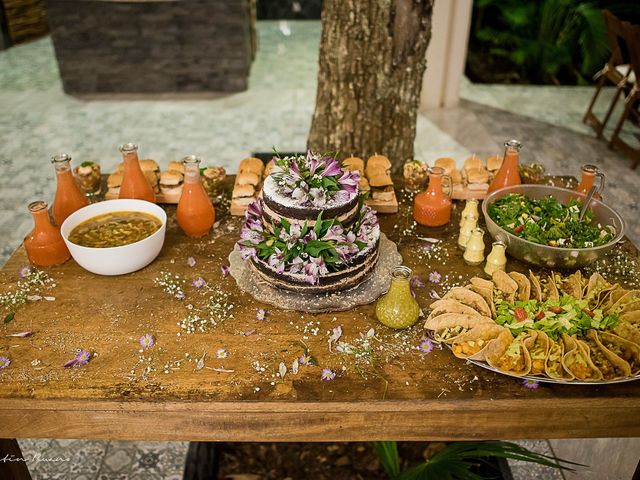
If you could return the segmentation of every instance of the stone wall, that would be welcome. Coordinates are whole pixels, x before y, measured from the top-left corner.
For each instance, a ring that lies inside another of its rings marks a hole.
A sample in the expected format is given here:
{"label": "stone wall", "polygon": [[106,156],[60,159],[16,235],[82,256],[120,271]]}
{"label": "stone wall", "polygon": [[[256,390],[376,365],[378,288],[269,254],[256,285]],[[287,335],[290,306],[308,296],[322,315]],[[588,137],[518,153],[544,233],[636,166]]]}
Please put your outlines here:
{"label": "stone wall", "polygon": [[70,94],[103,93],[232,92],[246,90],[252,56],[250,0],[46,0],[47,13],[57,58],[65,91]]}

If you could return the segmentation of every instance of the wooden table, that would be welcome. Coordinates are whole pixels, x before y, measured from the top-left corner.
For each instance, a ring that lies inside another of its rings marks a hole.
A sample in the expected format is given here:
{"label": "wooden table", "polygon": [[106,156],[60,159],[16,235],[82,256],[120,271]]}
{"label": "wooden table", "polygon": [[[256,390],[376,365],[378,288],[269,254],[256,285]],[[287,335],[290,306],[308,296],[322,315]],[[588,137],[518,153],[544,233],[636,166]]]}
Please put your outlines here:
{"label": "wooden table", "polygon": [[[49,292],[56,300],[31,302],[17,311],[14,321],[0,327],[0,355],[8,355],[13,363],[0,372],[0,438],[38,437],[143,440],[239,441],[325,441],[562,438],[640,436],[640,382],[605,386],[569,386],[541,384],[536,390],[525,388],[519,380],[491,372],[457,359],[449,351],[436,349],[427,355],[416,350],[423,333],[420,325],[399,334],[376,322],[373,304],[330,314],[303,314],[262,304],[239,291],[233,277],[222,277],[221,268],[239,235],[241,219],[228,216],[218,208],[219,224],[210,236],[197,240],[186,238],[175,224],[174,207],[168,207],[170,218],[165,245],[158,259],[142,271],[119,277],[100,277],[84,271],[73,260],[47,271],[57,284]],[[427,283],[416,291],[420,305],[427,308],[432,290],[442,295],[453,284],[464,284],[469,277],[482,274],[481,268],[464,265],[456,243],[461,205],[455,205],[451,225],[435,229],[416,227],[411,218],[410,194],[399,190],[400,213],[381,217],[382,230],[397,243],[407,265]],[[190,313],[189,304],[199,309],[213,291],[227,292],[233,316],[206,331],[188,334],[177,324]],[[351,343],[374,328],[377,356],[360,358],[329,351],[328,339],[333,326],[342,325],[344,340]],[[21,246],[0,272],[0,286],[4,292],[15,287],[19,269],[28,262]],[[153,282],[163,271],[184,277],[186,298],[178,301]],[[96,353],[85,367],[62,368],[79,348]],[[320,366],[301,366],[297,376],[290,371],[293,360],[303,354],[305,344]],[[138,341],[144,333],[153,334],[156,344],[142,351]],[[327,366],[338,374],[333,381],[321,381],[321,370]],[[419,237],[442,238],[442,243],[430,250]],[[198,290],[189,283],[200,275],[209,285]],[[35,331],[31,338],[6,337],[7,333]],[[511,259],[508,268],[526,271],[527,267]],[[283,379],[277,375],[281,361],[289,367]],[[442,275],[441,283],[428,282],[430,272]],[[265,308],[266,321],[256,320],[257,309]],[[205,368],[198,369],[196,362],[206,351]],[[215,358],[219,348],[229,353],[226,359]],[[186,263],[189,256],[197,260],[193,268]]]}

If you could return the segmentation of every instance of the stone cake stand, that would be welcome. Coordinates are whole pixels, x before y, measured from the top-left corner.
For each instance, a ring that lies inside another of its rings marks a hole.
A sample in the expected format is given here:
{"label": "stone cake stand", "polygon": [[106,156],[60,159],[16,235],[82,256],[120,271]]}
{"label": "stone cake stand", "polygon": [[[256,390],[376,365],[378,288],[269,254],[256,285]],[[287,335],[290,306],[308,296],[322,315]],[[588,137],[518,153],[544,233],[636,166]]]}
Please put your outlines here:
{"label": "stone cake stand", "polygon": [[360,285],[345,291],[324,294],[292,292],[277,288],[262,280],[253,274],[247,263],[240,258],[239,252],[236,247],[229,256],[230,268],[230,273],[236,279],[239,289],[250,294],[257,300],[284,309],[315,313],[348,310],[357,306],[371,303],[388,290],[393,269],[402,264],[402,257],[398,251],[396,244],[387,238],[385,234],[381,232],[378,261],[370,278]]}

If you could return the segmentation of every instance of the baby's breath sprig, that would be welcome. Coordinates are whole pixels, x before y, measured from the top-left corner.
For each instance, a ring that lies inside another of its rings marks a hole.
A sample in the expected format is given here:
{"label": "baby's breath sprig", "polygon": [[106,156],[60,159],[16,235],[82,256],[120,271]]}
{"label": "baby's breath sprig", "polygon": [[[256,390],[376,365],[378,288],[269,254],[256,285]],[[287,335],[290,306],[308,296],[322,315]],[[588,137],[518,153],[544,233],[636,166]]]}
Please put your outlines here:
{"label": "baby's breath sprig", "polygon": [[27,302],[40,300],[44,298],[47,300],[54,300],[54,297],[43,297],[44,291],[55,286],[54,280],[47,274],[39,270],[28,267],[24,267],[20,269],[21,280],[18,280],[15,290],[0,294],[0,304],[4,310],[4,323],[8,323],[13,320],[16,310]]}
{"label": "baby's breath sprig", "polygon": [[189,312],[187,316],[178,323],[182,331],[188,334],[196,333],[196,331],[205,332],[212,328],[216,327],[229,318],[233,318],[232,311],[235,305],[229,302],[229,293],[205,286],[209,290],[210,294],[205,304],[201,307],[197,307],[191,304],[187,305]]}
{"label": "baby's breath sprig", "polygon": [[154,279],[154,283],[158,286],[162,288],[164,292],[180,300],[185,300],[185,295],[184,290],[185,280],[180,275],[162,271],[159,276]]}

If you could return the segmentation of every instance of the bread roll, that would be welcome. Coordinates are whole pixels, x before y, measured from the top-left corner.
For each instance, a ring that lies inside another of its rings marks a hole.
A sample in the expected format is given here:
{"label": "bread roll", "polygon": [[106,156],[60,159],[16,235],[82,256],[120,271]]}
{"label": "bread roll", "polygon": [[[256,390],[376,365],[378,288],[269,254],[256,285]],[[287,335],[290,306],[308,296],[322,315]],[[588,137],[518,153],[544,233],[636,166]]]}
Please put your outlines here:
{"label": "bread roll", "polygon": [[452,183],[457,184],[462,184],[463,182],[463,178],[461,173],[459,169],[454,169],[449,175],[452,181]]}
{"label": "bread roll", "polygon": [[244,198],[250,197],[253,198],[255,194],[255,187],[252,185],[246,184],[244,185],[236,185],[233,190],[232,197],[233,199]]}
{"label": "bread roll", "polygon": [[343,168],[347,168],[352,171],[358,171],[363,174],[364,170],[364,162],[362,158],[352,156],[347,158],[343,160],[342,164]]}
{"label": "bread roll", "polygon": [[378,187],[393,186],[393,182],[390,176],[384,171],[377,170],[372,173],[367,175],[369,185],[372,187]]}
{"label": "bread roll", "polygon": [[139,165],[143,172],[147,171],[160,172],[160,168],[158,164],[155,160],[149,159],[141,159],[143,160],[139,160]]}
{"label": "bread roll", "polygon": [[178,171],[184,174],[184,163],[181,161],[170,161],[168,165],[167,170],[171,170]]}
{"label": "bread roll", "polygon": [[392,186],[388,186],[383,188],[376,188],[372,189],[372,199],[376,201],[386,202],[391,201],[395,198],[394,190]]}
{"label": "bread roll", "polygon": [[254,157],[250,157],[242,160],[239,167],[239,173],[247,172],[251,172],[261,176],[264,168],[264,163],[259,159]]}
{"label": "bread roll", "polygon": [[434,166],[442,168],[445,170],[445,173],[450,175],[457,167],[455,160],[449,157],[440,157],[435,160]]}
{"label": "bread roll", "polygon": [[489,179],[489,175],[487,170],[483,168],[475,168],[467,170],[467,180],[469,184],[476,183],[487,183]]}
{"label": "bread roll", "polygon": [[272,160],[268,162],[264,169],[263,176],[263,178],[265,178],[270,175],[270,174],[272,170],[275,165],[275,161],[273,160]]}
{"label": "bread roll", "polygon": [[478,169],[483,167],[482,162],[482,160],[478,157],[474,155],[473,156],[466,159],[464,163],[464,170],[468,171],[472,169]]}
{"label": "bread roll", "polygon": [[260,174],[249,171],[245,171],[238,174],[236,181],[236,185],[250,185],[257,186],[260,182]]}
{"label": "bread roll", "polygon": [[494,171],[499,170],[502,164],[503,158],[499,155],[495,155],[490,157],[487,160],[487,169],[490,171]]}
{"label": "bread roll", "polygon": [[374,155],[369,158],[366,164],[366,175],[371,183],[371,176],[377,176],[384,172],[388,174],[391,168],[391,163],[386,156],[378,155]]}

